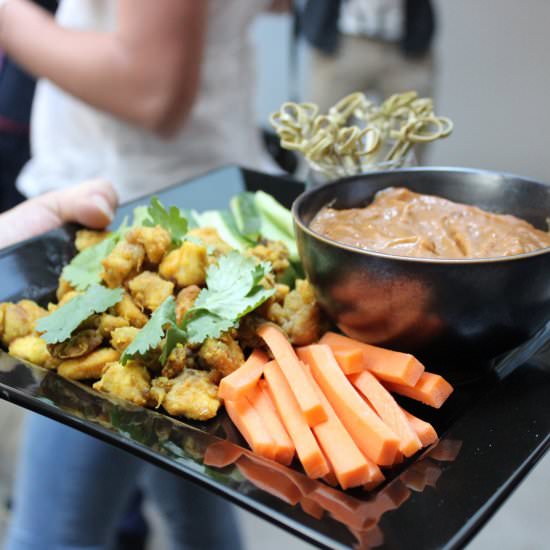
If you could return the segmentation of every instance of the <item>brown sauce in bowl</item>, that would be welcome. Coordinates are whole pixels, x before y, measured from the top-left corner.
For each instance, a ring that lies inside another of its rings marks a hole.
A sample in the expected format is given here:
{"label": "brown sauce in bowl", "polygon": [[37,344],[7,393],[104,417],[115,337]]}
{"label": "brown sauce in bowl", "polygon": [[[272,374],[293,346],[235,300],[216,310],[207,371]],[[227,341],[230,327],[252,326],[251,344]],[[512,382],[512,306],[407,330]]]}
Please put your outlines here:
{"label": "brown sauce in bowl", "polygon": [[400,256],[450,259],[487,258],[518,255],[550,247],[550,233],[539,230],[527,222],[511,215],[500,215],[487,212],[477,207],[453,202],[440,197],[415,193],[405,188],[387,188],[377,193],[373,202],[368,207],[337,210],[330,207],[324,207],[316,215],[310,225],[311,229],[333,240],[367,250],[372,250]]}

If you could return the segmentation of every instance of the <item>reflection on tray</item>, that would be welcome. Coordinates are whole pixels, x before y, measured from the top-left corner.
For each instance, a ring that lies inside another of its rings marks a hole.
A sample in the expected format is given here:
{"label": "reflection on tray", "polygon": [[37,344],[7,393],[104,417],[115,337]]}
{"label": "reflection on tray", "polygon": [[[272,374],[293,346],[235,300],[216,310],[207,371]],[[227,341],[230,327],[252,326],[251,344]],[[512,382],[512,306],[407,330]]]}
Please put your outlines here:
{"label": "reflection on tray", "polygon": [[292,506],[300,505],[303,511],[317,520],[321,520],[326,514],[347,527],[358,541],[354,548],[361,549],[372,548],[382,545],[384,540],[383,534],[378,525],[383,515],[387,512],[399,508],[410,496],[412,491],[421,492],[430,486],[434,488],[443,471],[442,463],[455,461],[463,442],[455,440],[442,439],[426,452],[422,459],[412,464],[398,477],[381,489],[372,497],[366,500],[311,479],[297,471],[261,457],[228,441],[217,441],[207,448],[203,459],[206,466],[224,469],[231,467],[257,488],[266,492]]}

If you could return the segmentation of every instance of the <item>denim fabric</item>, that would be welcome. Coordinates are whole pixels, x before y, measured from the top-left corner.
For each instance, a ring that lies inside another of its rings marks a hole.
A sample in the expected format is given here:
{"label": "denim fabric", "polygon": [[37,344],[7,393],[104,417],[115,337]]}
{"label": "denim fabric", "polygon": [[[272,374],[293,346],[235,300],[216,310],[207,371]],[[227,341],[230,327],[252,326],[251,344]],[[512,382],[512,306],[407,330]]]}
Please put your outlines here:
{"label": "denim fabric", "polygon": [[141,485],[146,497],[155,504],[166,521],[170,536],[169,550],[202,549],[239,549],[241,544],[231,505],[174,475],[151,465],[121,450],[51,420],[34,414],[27,417],[16,481],[13,518],[8,534],[5,550],[104,550],[112,547],[116,528],[137,485]]}

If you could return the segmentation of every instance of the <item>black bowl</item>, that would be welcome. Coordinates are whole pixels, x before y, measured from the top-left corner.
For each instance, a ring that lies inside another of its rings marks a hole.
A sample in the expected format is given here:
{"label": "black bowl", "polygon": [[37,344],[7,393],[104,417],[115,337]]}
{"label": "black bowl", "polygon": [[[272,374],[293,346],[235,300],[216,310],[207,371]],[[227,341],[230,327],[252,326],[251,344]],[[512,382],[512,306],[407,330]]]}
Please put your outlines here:
{"label": "black bowl", "polygon": [[417,192],[436,195],[455,201],[478,206],[491,212],[513,214],[546,231],[550,210],[550,185],[512,175],[480,170],[455,168],[416,168],[389,171],[350,177],[307,191],[294,202],[293,211],[299,249],[305,272],[314,287],[321,306],[344,333],[367,342],[414,354],[427,361],[477,367],[482,363],[520,344],[535,334],[550,318],[550,248],[526,254],[500,258],[451,260],[402,257],[361,249],[334,241],[312,231],[309,225],[316,213],[329,202],[336,208],[367,206],[377,191],[392,186],[403,186]]}

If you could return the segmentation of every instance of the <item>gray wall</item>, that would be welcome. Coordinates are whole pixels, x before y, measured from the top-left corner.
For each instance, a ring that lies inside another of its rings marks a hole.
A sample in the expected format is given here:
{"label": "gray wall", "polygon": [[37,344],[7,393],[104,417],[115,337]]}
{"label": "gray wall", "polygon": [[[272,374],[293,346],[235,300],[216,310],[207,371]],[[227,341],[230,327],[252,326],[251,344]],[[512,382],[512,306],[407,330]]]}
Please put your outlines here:
{"label": "gray wall", "polygon": [[[546,0],[440,0],[436,2],[439,18],[439,31],[436,43],[437,60],[439,69],[436,102],[438,112],[449,116],[455,121],[455,132],[449,139],[433,146],[427,160],[432,164],[473,166],[509,171],[550,181],[550,2]],[[265,124],[269,114],[288,98],[288,50],[289,22],[282,17],[264,16],[253,29],[253,38],[257,41],[259,88],[257,107],[259,121]],[[302,51],[302,78],[307,77],[307,52]]]}

